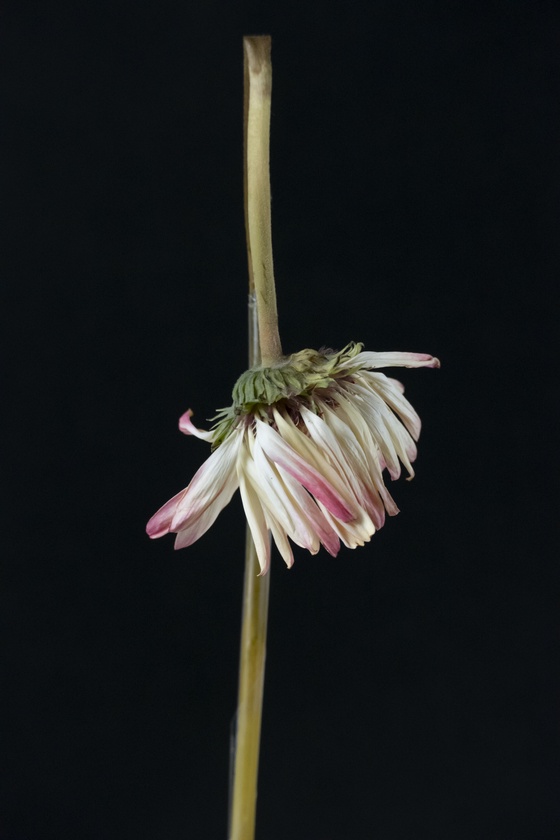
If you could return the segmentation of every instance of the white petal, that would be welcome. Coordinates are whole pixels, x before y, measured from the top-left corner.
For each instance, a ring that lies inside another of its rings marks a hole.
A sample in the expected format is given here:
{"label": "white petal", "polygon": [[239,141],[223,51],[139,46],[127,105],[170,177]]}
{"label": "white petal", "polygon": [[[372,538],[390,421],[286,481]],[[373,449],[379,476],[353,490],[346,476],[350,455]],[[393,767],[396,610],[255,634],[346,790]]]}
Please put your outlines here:
{"label": "white petal", "polygon": [[403,391],[402,387],[396,380],[388,378],[384,374],[375,372],[364,371],[359,374],[359,380],[379,393],[381,397],[400,418],[410,433],[414,440],[418,440],[421,429],[421,423],[420,418],[410,403],[403,395]]}
{"label": "white petal", "polygon": [[363,385],[357,376],[354,383],[343,383],[347,391],[362,400],[360,404],[363,412],[364,418],[371,428],[387,463],[387,467],[392,478],[399,478],[400,471],[399,457],[411,476],[415,475],[410,462],[416,459],[417,450],[414,441],[404,426],[388,406],[382,397],[367,385]]}
{"label": "white petal", "polygon": [[[404,393],[405,389],[404,385],[398,380],[395,379],[390,377],[386,377],[389,382],[402,394]],[[380,374],[374,374],[373,372],[369,371],[370,376],[371,375],[382,375]]]}
{"label": "white petal", "polygon": [[352,358],[347,360],[339,366],[343,369],[361,367],[371,369],[395,366],[411,368],[423,367],[440,368],[440,363],[438,359],[427,354],[412,353],[395,351],[385,352],[374,352],[364,351]]}
{"label": "white petal", "polygon": [[340,383],[347,393],[350,401],[363,418],[370,429],[373,437],[383,456],[387,468],[392,479],[398,479],[401,473],[401,467],[392,437],[379,411],[369,398],[372,394],[357,383]]}
{"label": "white petal", "polygon": [[251,456],[246,445],[241,448],[237,469],[241,497],[247,520],[253,539],[262,575],[267,573],[270,563],[270,541],[268,535],[268,528],[262,506],[256,493],[247,476],[247,463]]}
{"label": "white petal", "polygon": [[284,560],[288,568],[292,568],[294,561],[293,553],[288,539],[281,527],[273,518],[266,515],[267,521],[276,545],[280,554]]}
{"label": "white petal", "polygon": [[375,532],[375,527],[369,518],[367,522],[357,520],[345,523],[341,522],[334,517],[324,508],[325,516],[335,531],[346,547],[353,549],[369,541],[371,537]]}
{"label": "white petal", "polygon": [[379,447],[368,425],[350,397],[340,388],[337,395],[338,406],[336,412],[352,429],[358,441],[367,460],[370,479],[382,499],[386,510],[389,515],[396,515],[399,510],[383,481],[381,457]]}

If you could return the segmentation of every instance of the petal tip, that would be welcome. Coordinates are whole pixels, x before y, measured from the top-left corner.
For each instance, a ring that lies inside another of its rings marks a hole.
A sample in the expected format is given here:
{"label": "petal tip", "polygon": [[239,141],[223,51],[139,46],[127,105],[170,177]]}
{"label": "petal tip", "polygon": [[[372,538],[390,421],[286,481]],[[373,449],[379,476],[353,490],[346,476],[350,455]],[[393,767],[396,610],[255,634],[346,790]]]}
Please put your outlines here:
{"label": "petal tip", "polygon": [[192,418],[193,413],[192,409],[189,408],[188,410],[181,415],[178,422],[179,422],[179,426],[181,429],[181,424],[184,423],[188,423],[188,422],[191,416]]}

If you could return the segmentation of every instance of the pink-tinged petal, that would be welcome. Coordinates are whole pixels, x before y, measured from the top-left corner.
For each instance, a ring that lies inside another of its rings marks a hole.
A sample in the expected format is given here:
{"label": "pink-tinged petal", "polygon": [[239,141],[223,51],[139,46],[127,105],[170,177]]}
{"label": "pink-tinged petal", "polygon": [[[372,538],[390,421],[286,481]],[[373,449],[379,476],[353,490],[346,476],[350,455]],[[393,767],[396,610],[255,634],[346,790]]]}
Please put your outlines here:
{"label": "pink-tinged petal", "polygon": [[249,478],[264,508],[278,523],[285,533],[289,535],[296,544],[315,554],[319,549],[319,539],[288,492],[285,484],[282,480],[275,465],[268,460],[258,440],[254,440],[250,445],[252,460],[247,461],[246,470]]}
{"label": "pink-tinged petal", "polygon": [[[263,506],[267,521],[272,530],[270,523],[273,519],[278,527],[298,545],[314,554],[318,552],[321,542],[334,557],[338,553],[340,546],[339,541],[314,499],[302,485],[279,465],[269,460],[258,439],[248,436],[251,458],[246,461],[245,470]],[[282,549],[275,536],[279,549]]]}
{"label": "pink-tinged petal", "polygon": [[262,446],[268,458],[283,468],[298,481],[319,501],[323,502],[327,508],[337,517],[343,521],[347,521],[353,518],[354,514],[332,484],[302,457],[271,427],[257,419],[256,422],[258,439]]}
{"label": "pink-tinged petal", "polygon": [[185,488],[160,508],[151,518],[147,524],[146,529],[147,534],[153,539],[163,536],[171,531],[171,523],[177,509],[179,503],[187,492],[188,488]]}
{"label": "pink-tinged petal", "polygon": [[287,490],[293,498],[295,503],[318,537],[321,543],[332,557],[336,557],[340,549],[340,540],[316,502],[299,482],[277,464],[278,472]]}
{"label": "pink-tinged petal", "polygon": [[[318,553],[321,542],[334,557],[338,553],[340,545],[338,539],[326,521],[314,500],[301,485],[278,465],[270,462],[258,441],[249,436],[249,448],[253,460],[249,459],[244,467],[264,509],[266,519],[280,551],[287,563],[288,552],[285,548],[285,535],[289,536],[296,544],[306,549],[313,554]],[[273,522],[282,533],[282,538],[273,527]]]}
{"label": "pink-tinged petal", "polygon": [[375,352],[365,351],[358,354],[353,358],[348,360],[340,365],[341,369],[361,367],[369,369],[397,366],[411,368],[425,367],[436,368],[440,367],[440,360],[427,354],[413,353],[393,351],[385,352]]}
{"label": "pink-tinged petal", "polygon": [[229,502],[238,486],[237,476],[234,474],[230,483],[216,497],[211,504],[196,516],[188,519],[184,526],[177,530],[177,534],[174,545],[175,550],[190,546],[200,538],[214,523],[220,513]]}
{"label": "pink-tinged petal", "polygon": [[241,497],[246,517],[253,539],[260,568],[260,575],[266,574],[270,564],[270,539],[268,533],[268,527],[263,509],[256,492],[247,478],[247,461],[250,457],[245,445],[242,449],[237,467]]}
{"label": "pink-tinged petal", "polygon": [[[274,417],[280,436],[307,464],[311,465],[337,494],[351,514],[353,519],[357,517],[356,503],[351,490],[333,462],[332,456],[326,452],[324,444],[319,444],[313,440],[305,426],[296,425],[288,413],[273,408]],[[330,510],[333,515],[338,516],[337,512]],[[351,521],[347,516],[343,521]],[[322,501],[317,497],[317,501]]]}
{"label": "pink-tinged petal", "polygon": [[171,530],[177,533],[181,530],[213,504],[216,499],[220,498],[221,510],[229,501],[237,486],[235,466],[242,441],[242,430],[235,430],[209,457],[196,473],[179,503],[171,524]]}
{"label": "pink-tinged petal", "polygon": [[343,424],[339,427],[338,438],[333,432],[326,421],[302,405],[300,410],[310,438],[326,453],[341,479],[351,491],[356,501],[360,504],[362,495],[353,455],[355,448],[355,439],[350,429]]}
{"label": "pink-tinged petal", "polygon": [[187,435],[192,435],[204,440],[211,442],[214,440],[215,432],[213,431],[205,431],[196,428],[190,419],[193,413],[191,409],[189,409],[179,418],[179,427],[180,431]]}
{"label": "pink-tinged petal", "polygon": [[311,436],[320,436],[328,450],[339,465],[340,470],[352,491],[359,505],[367,511],[377,529],[383,526],[385,518],[385,509],[379,494],[376,490],[368,465],[368,461],[351,427],[346,423],[332,410],[325,404],[321,404],[322,419],[306,409],[303,415],[309,432]]}

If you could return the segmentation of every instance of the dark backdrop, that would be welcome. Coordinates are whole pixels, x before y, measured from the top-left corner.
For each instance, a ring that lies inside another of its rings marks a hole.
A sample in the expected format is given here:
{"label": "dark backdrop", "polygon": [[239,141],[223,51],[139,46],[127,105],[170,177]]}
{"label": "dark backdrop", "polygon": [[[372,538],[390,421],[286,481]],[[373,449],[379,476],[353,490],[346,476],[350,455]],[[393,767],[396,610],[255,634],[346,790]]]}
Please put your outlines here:
{"label": "dark backdrop", "polygon": [[556,377],[547,373],[554,337],[553,281],[557,285],[559,8],[554,2],[277,4],[150,1],[60,7],[40,2],[8,6],[1,12],[6,90],[4,109],[7,265],[3,310],[5,544],[1,596],[4,700],[0,840],[176,840],[226,837],[229,728],[235,709],[244,527],[237,497],[201,542],[175,555],[170,538],[150,543],[143,531],[150,514],[186,483],[208,453],[206,444],[179,435],[176,418],[190,405],[200,425],[225,403],[246,358],[246,279],[242,195],[242,34],[265,32],[273,35],[274,85],[272,127],[273,231],[281,329],[285,351],[361,340],[371,349],[429,352],[442,358],[442,371],[404,371],[399,375],[424,422],[416,480],[391,488],[402,511],[363,549],[313,557],[298,549],[291,572],[274,556],[257,836],[271,840],[403,839],[538,840],[558,837],[558,585],[551,527],[557,499]]}

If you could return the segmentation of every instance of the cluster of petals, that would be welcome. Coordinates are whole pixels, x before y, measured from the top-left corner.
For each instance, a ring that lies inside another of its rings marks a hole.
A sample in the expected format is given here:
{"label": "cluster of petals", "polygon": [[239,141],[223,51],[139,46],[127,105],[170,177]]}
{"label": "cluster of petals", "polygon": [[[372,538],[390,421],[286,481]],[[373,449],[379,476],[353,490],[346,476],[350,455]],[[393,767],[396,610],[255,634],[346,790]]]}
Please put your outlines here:
{"label": "cluster of petals", "polygon": [[[403,385],[376,370],[383,367],[439,367],[439,360],[425,354],[394,352],[360,352],[350,360],[342,361],[332,384],[314,392],[313,399],[281,400],[261,411],[240,416],[188,485],[151,517],[146,530],[153,539],[171,532],[176,534],[175,549],[187,547],[200,538],[211,526],[239,488],[263,575],[269,569],[271,536],[288,567],[294,563],[290,541],[316,554],[321,545],[335,557],[342,543],[351,549],[364,544],[384,523],[386,514],[395,515],[399,511],[382,478],[385,468],[393,480],[401,475],[401,463],[411,479],[421,425],[418,415],[403,394]],[[201,431],[192,424],[190,409],[178,421],[181,432],[214,442],[216,431]]]}

